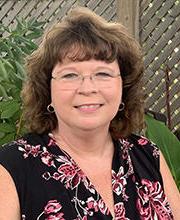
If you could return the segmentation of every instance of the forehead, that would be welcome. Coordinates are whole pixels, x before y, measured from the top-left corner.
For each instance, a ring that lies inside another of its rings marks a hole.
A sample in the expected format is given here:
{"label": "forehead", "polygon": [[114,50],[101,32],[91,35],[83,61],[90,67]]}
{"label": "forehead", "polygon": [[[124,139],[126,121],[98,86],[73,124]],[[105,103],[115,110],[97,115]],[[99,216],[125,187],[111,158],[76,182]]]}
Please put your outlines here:
{"label": "forehead", "polygon": [[104,62],[106,61],[92,59],[84,61],[73,61],[67,58],[65,58],[62,62],[58,62],[55,66],[54,65],[53,72],[59,72],[61,71],[71,69],[69,70],[86,71],[96,71],[102,69],[113,71],[119,71],[119,66],[117,60],[116,60],[112,62]]}

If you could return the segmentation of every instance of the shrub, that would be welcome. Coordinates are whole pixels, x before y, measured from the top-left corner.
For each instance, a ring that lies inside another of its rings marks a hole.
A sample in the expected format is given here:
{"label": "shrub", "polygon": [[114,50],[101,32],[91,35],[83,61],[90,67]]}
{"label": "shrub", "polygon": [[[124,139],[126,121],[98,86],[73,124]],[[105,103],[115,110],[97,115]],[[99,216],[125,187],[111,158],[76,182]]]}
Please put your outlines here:
{"label": "shrub", "polygon": [[20,96],[20,92],[22,88],[22,84],[25,77],[24,62],[24,58],[29,54],[33,52],[33,50],[37,48],[37,44],[35,43],[35,39],[39,38],[42,34],[42,29],[43,23],[32,20],[28,21],[16,19],[17,23],[16,27],[12,30],[2,24],[0,26],[0,34],[2,37],[0,40],[0,145],[15,139],[17,136],[21,135],[24,131],[22,119],[22,106]]}

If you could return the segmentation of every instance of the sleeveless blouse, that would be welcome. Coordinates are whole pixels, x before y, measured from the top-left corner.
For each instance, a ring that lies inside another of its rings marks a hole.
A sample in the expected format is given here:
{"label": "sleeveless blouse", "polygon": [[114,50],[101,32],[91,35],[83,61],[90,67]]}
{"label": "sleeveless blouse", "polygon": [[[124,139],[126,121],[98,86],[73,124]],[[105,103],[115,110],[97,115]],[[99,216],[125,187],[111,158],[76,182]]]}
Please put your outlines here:
{"label": "sleeveless blouse", "polygon": [[[0,163],[10,174],[15,184],[19,198],[22,220],[112,220],[113,218],[108,208],[99,193],[71,156],[57,145],[54,139],[47,134],[34,134],[30,133],[15,141],[0,147]],[[114,203],[115,220],[172,220],[173,216],[166,196],[164,193],[162,178],[159,169],[159,151],[156,145],[152,143],[144,137],[133,134],[127,138],[123,138],[118,140],[113,140],[114,144],[114,154],[112,164],[112,187]]]}

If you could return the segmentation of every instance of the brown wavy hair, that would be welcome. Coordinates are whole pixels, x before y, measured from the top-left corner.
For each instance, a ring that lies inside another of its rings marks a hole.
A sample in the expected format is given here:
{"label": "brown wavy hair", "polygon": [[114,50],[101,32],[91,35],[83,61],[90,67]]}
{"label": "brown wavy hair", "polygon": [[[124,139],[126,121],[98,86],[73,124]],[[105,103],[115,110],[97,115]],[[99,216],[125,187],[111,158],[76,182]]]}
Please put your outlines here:
{"label": "brown wavy hair", "polygon": [[117,138],[122,137],[126,137],[132,133],[136,132],[142,129],[144,122],[143,117],[144,115],[142,85],[143,65],[141,49],[138,43],[128,33],[125,27],[119,23],[108,22],[88,9],[83,7],[79,7],[72,10],[61,22],[56,24],[49,30],[45,34],[39,48],[30,55],[27,59],[26,65],[27,71],[27,78],[23,86],[22,96],[24,111],[24,119],[29,131],[39,133],[49,132],[56,128],[58,122],[55,113],[50,113],[47,111],[47,107],[51,102],[51,92],[50,85],[52,70],[55,65],[67,57],[73,61],[77,60],[80,61],[92,59],[101,60],[108,62],[112,62],[117,59],[120,69],[123,82],[123,91],[122,100],[125,105],[124,111],[119,111],[110,124],[110,131],[113,137]]}

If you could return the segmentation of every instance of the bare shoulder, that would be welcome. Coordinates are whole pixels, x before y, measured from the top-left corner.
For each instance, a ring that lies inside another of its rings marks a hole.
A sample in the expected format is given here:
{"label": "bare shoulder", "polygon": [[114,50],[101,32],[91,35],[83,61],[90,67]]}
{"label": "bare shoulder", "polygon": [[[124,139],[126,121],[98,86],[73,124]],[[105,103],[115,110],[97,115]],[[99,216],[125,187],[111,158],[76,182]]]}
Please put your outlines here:
{"label": "bare shoulder", "polygon": [[17,193],[15,185],[13,180],[8,171],[1,165],[0,166],[0,206],[0,219],[3,220],[8,220],[6,219],[13,220],[20,220],[20,213],[19,202]]}
{"label": "bare shoulder", "polygon": [[174,217],[174,220],[179,220],[180,218],[180,208],[179,210],[180,204],[180,194],[172,176],[162,153],[160,153],[160,169],[164,184],[164,187],[165,193],[171,206]]}

